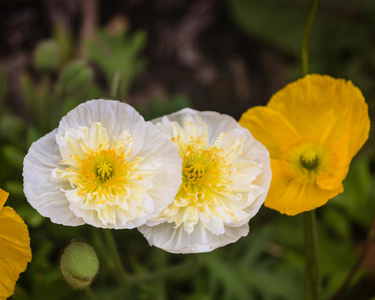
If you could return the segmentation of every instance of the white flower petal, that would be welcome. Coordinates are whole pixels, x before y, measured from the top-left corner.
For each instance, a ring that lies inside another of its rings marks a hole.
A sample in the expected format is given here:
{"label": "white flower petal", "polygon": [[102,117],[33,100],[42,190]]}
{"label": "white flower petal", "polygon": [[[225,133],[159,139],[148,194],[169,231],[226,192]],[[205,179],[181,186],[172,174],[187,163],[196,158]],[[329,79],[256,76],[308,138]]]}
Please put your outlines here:
{"label": "white flower petal", "polygon": [[69,208],[70,203],[66,198],[62,189],[70,187],[65,182],[52,182],[50,179],[52,172],[61,161],[59,149],[55,141],[56,130],[55,130],[36,141],[32,144],[27,155],[25,156],[23,173],[24,181],[24,192],[30,204],[42,215],[50,218],[52,222],[70,226],[75,226],[84,224],[83,219],[76,216]]}
{"label": "white flower petal", "polygon": [[[130,105],[110,100],[92,100],[80,105],[68,113],[60,122],[59,127],[48,135],[48,144],[43,138],[34,143],[37,147],[31,147],[25,159],[24,179],[26,196],[36,209],[42,211],[55,222],[67,225],[79,225],[85,223],[98,227],[109,228],[132,228],[142,225],[149,219],[156,216],[172,202],[181,182],[181,160],[176,147],[168,136],[150,122],[146,122]],[[43,199],[52,192],[58,193],[57,203],[53,198]],[[39,184],[43,183],[44,191],[36,196]],[[45,153],[52,153],[49,160]],[[49,168],[40,168],[48,164]],[[66,211],[61,211],[62,206]]]}
{"label": "white flower petal", "polygon": [[201,224],[198,225],[190,235],[184,230],[182,226],[176,229],[169,223],[163,223],[155,227],[151,227],[144,225],[138,228],[148,241],[151,246],[156,246],[165,250],[171,253],[196,253],[209,252],[215,249],[237,241],[239,239],[247,235],[249,231],[249,227],[247,223],[239,227],[226,227],[225,232],[219,235],[214,234],[208,230]]}
{"label": "white flower petal", "polygon": [[265,199],[271,182],[271,174],[269,154],[266,148],[260,143],[254,139],[248,130],[240,126],[232,117],[214,112],[200,112],[190,109],[185,109],[152,121],[164,132],[168,133],[178,147],[183,160],[183,183],[172,204],[158,216],[148,221],[145,226],[139,228],[151,244],[173,253],[205,252],[235,241],[248,233],[248,222],[258,211]]}

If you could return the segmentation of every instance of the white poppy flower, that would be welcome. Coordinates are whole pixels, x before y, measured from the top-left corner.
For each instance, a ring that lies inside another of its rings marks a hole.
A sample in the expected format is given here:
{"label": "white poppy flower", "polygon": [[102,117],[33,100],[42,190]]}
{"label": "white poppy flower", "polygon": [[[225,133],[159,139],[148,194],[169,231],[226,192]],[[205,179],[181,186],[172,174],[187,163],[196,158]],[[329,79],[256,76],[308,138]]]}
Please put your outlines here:
{"label": "white poppy flower", "polygon": [[172,253],[188,253],[207,252],[219,247],[237,241],[240,237],[248,235],[249,229],[248,222],[258,211],[264,201],[271,182],[271,174],[269,154],[267,150],[261,143],[254,139],[248,130],[240,126],[232,117],[214,112],[200,112],[190,109],[184,109],[178,112],[152,121],[165,132],[169,134],[174,142],[178,147],[180,155],[183,159],[182,178],[182,184],[173,202],[157,217],[150,220],[144,225],[138,228],[146,238],[149,243]]}
{"label": "white poppy flower", "polygon": [[[179,161],[176,147],[169,137],[153,124],[144,120],[131,106],[117,101],[103,100],[92,100],[80,105],[68,113],[60,122],[59,127],[32,144],[24,160],[24,192],[30,204],[44,216],[50,218],[52,222],[65,225],[74,226],[86,223],[96,227],[111,228],[132,228],[142,225],[150,218],[158,214],[172,202],[181,182],[181,158]],[[173,161],[167,161],[165,157],[177,155]]]}

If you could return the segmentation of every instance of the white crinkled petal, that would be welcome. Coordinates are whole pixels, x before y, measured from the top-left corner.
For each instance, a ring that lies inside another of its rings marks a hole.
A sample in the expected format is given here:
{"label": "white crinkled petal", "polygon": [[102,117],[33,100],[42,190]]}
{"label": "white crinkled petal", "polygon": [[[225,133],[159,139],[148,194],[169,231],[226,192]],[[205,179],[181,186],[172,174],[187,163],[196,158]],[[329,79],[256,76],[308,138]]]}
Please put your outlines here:
{"label": "white crinkled petal", "polygon": [[194,253],[209,252],[215,249],[237,241],[239,239],[247,235],[249,231],[249,227],[247,223],[239,227],[226,227],[224,234],[216,235],[207,230],[202,224],[197,225],[191,234],[187,233],[182,226],[176,229],[169,223],[162,223],[162,224],[152,227],[144,225],[137,229],[145,236],[151,246],[155,246],[171,253]]}
{"label": "white crinkled petal", "polygon": [[65,225],[72,226],[81,225],[85,223],[82,218],[76,216],[69,207],[70,204],[65,195],[62,189],[70,188],[69,184],[62,182],[52,182],[50,179],[52,172],[58,165],[61,161],[61,157],[55,139],[56,130],[55,130],[33,143],[24,159],[23,178],[24,176],[24,192],[30,204],[42,215],[51,219],[52,222]]}
{"label": "white crinkled petal", "polygon": [[[53,222],[72,226],[86,223],[97,227],[121,229],[126,228],[132,228],[142,225],[149,219],[156,216],[172,202],[181,182],[181,160],[176,147],[168,135],[163,133],[152,122],[147,122],[130,105],[110,100],[93,100],[82,104],[71,111],[61,120],[58,128],[46,136],[34,143],[25,159],[24,170],[25,193],[31,204],[43,215],[51,218]],[[111,149],[122,149],[130,155],[126,160],[135,163],[125,185],[116,185],[122,189],[121,200],[116,196],[109,198],[104,194],[87,192],[83,194],[79,192],[77,184],[84,181],[78,181],[81,173],[77,173],[82,162],[87,159],[87,153],[96,153],[101,149],[112,151]],[[108,146],[101,146],[108,141]],[[72,171],[67,167],[72,166]],[[72,173],[76,178],[71,177]]]}
{"label": "white crinkled petal", "polygon": [[[249,156],[246,158],[253,160],[258,163],[264,166],[263,170],[255,179],[251,184],[261,187],[264,191],[264,193],[260,195],[254,203],[248,207],[246,211],[250,214],[251,219],[259,210],[261,206],[265,200],[271,183],[272,175],[270,164],[270,159],[269,154],[265,146],[258,141],[251,135],[249,131],[245,129],[249,137],[245,143],[244,149],[246,149],[245,156],[247,152]],[[252,197],[251,193],[249,193],[249,197]]]}
{"label": "white crinkled petal", "polygon": [[[237,129],[242,128],[234,118],[228,115],[222,114],[212,111],[205,111],[201,112],[193,109],[185,108],[181,110],[163,117],[152,120],[155,124],[161,123],[164,132],[170,133],[170,127],[168,123],[172,121],[178,122],[183,127],[185,117],[188,115],[194,115],[194,118],[200,118],[203,123],[211,124],[215,124],[215,126],[208,126],[208,135],[213,139],[219,136],[220,132],[226,132]],[[212,140],[209,141],[212,142]]]}
{"label": "white crinkled petal", "polygon": [[75,109],[69,112],[60,122],[57,133],[62,134],[66,128],[76,128],[79,126],[90,126],[92,122],[101,122],[106,129],[109,136],[120,136],[125,128],[134,138],[132,157],[138,156],[146,158],[144,163],[150,165],[161,164],[160,171],[153,179],[154,184],[152,189],[148,190],[148,194],[153,198],[155,207],[154,216],[158,215],[167,205],[171,203],[181,183],[181,165],[182,161],[179,155],[176,147],[168,135],[162,133],[157,129],[153,123],[144,121],[143,117],[133,108],[117,101],[103,100],[92,100],[80,105]]}
{"label": "white crinkled petal", "polygon": [[[191,138],[195,139],[202,134],[208,135],[202,139],[209,145],[224,149],[228,153],[233,154],[234,159],[230,161],[232,166],[227,176],[230,192],[218,193],[214,205],[205,203],[196,208],[200,210],[196,221],[194,210],[188,204],[190,200],[186,203],[179,198],[156,218],[149,220],[146,225],[139,228],[151,245],[154,245],[167,251],[174,253],[206,252],[235,241],[248,234],[248,222],[259,210],[265,199],[269,188],[272,176],[271,172],[269,154],[267,150],[261,143],[254,139],[250,132],[235,121],[232,117],[214,112],[200,112],[190,109],[184,109],[178,112],[153,120],[153,122],[172,137],[180,147]],[[229,160],[233,156],[226,156]],[[179,126],[173,125],[177,122]],[[195,123],[195,127],[190,122]]]}

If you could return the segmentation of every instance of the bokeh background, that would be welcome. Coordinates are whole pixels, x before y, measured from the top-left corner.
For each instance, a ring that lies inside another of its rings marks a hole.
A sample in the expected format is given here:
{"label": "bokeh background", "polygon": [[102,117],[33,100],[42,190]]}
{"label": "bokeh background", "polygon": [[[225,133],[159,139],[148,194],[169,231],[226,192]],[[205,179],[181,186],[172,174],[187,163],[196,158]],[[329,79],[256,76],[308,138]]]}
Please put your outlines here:
{"label": "bokeh background", "polygon": [[[13,206],[29,226],[33,259],[19,281],[12,299],[24,300],[33,299],[87,299],[86,293],[74,291],[64,282],[58,268],[58,258],[61,251],[71,239],[87,241],[96,249],[101,260],[101,270],[92,288],[98,299],[171,299],[193,300],[228,299],[304,299],[304,257],[302,216],[288,217],[264,207],[250,222],[250,234],[236,243],[206,254],[190,255],[173,255],[149,246],[137,230],[113,231],[125,268],[132,274],[159,272],[159,276],[124,291],[117,282],[115,269],[104,240],[102,230],[86,226],[71,228],[54,224],[39,215],[28,203],[23,195],[22,178],[23,158],[32,142],[55,128],[63,115],[80,103],[95,98],[116,98],[133,105],[147,120],[187,107],[203,110],[213,110],[231,115],[237,119],[250,107],[265,104],[273,94],[288,83],[301,77],[300,51],[304,25],[311,4],[306,0],[29,0],[0,0],[0,187],[11,193],[7,205]],[[371,299],[375,294],[375,241],[366,244],[375,213],[374,176],[374,131],[371,129],[369,140],[353,162],[345,184],[345,192],[317,210],[319,238],[320,268],[322,279],[322,299],[329,299],[334,295],[366,246],[367,252],[349,290],[341,299]],[[348,79],[361,89],[369,106],[370,118],[374,121],[375,87],[375,2],[371,0],[345,1],[321,0],[310,38],[310,72]],[[168,275],[170,268],[177,268],[172,275]],[[116,86],[112,84],[115,79],[120,83]]]}

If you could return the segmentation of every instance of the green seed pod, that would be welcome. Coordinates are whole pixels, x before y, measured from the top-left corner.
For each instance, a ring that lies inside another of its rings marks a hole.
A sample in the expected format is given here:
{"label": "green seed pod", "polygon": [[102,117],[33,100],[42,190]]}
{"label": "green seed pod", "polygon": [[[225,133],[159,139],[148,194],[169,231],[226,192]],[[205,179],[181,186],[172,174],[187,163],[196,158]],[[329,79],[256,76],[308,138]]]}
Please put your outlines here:
{"label": "green seed pod", "polygon": [[33,61],[34,61],[34,65],[37,70],[42,71],[49,72],[57,70],[60,64],[61,59],[60,54],[57,43],[53,40],[47,40],[39,43],[34,52]]}
{"label": "green seed pod", "polygon": [[87,66],[85,61],[80,60],[71,63],[63,70],[60,81],[64,92],[70,95],[74,95],[80,93],[93,81],[94,73],[91,67]]}
{"label": "green seed pod", "polygon": [[64,278],[67,282],[73,289],[82,290],[88,287],[93,281],[97,275],[99,270],[99,260],[97,255],[94,249],[88,244],[84,242],[80,242],[72,240],[70,244],[65,248],[60,258],[60,269]]}

